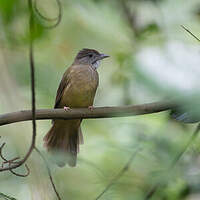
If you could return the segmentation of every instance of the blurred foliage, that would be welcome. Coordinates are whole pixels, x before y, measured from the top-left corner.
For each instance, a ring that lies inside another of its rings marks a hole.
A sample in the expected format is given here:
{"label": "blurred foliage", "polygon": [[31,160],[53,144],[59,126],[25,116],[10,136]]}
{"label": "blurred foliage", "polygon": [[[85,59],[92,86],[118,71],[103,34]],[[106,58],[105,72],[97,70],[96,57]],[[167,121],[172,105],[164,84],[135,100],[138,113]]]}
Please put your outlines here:
{"label": "blurred foliage", "polygon": [[[62,0],[62,21],[55,29],[45,29],[44,26],[53,25],[54,21],[45,21],[35,12],[36,27],[34,49],[36,72],[37,108],[53,108],[57,88],[62,75],[67,67],[71,65],[76,54],[82,48],[93,48],[110,55],[110,59],[104,61],[98,70],[100,75],[100,82],[95,101],[95,106],[139,104],[166,99],[176,98],[185,110],[191,110],[192,115],[199,116],[199,88],[200,63],[199,56],[200,44],[179,26],[184,25],[197,35],[200,31],[199,15],[200,5],[198,0],[112,0],[108,1],[104,0]],[[200,198],[200,170],[200,142],[199,137],[183,156],[172,171],[166,171],[169,165],[184,146],[193,132],[195,125],[182,126],[169,118],[168,112],[144,116],[107,119],[84,120],[82,124],[85,143],[81,148],[77,168],[57,168],[43,147],[43,138],[50,127],[50,121],[37,121],[37,146],[49,160],[54,179],[59,192],[63,199],[95,199],[126,164],[139,144],[143,148],[135,157],[128,170],[101,198],[102,200],[143,199],[153,184],[160,183],[164,185],[156,193],[153,199],[174,200],[191,200]],[[30,108],[30,77],[28,54],[29,29],[28,24],[29,15],[26,1],[12,0],[0,0],[0,103],[0,109],[1,113]],[[28,164],[31,170],[31,175],[24,179],[14,176],[8,172],[0,174],[0,192],[20,200],[39,199],[56,199],[43,164],[35,153],[30,158]],[[9,157],[19,155],[23,156],[29,147],[31,135],[31,121],[1,127],[1,142],[6,141],[7,143],[4,154]],[[46,18],[56,18],[58,14],[58,7],[55,0],[37,0],[37,8]],[[16,170],[23,174],[24,168]]]}

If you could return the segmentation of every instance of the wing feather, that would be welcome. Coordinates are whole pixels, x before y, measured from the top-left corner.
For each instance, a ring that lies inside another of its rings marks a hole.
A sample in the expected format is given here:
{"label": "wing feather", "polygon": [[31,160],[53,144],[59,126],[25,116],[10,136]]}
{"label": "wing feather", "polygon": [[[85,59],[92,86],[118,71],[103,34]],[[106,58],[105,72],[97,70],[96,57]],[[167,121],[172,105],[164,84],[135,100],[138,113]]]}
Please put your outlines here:
{"label": "wing feather", "polygon": [[72,67],[68,68],[64,74],[57,90],[57,93],[55,103],[54,108],[60,108],[60,102],[63,95],[64,91],[67,86],[69,82],[68,74],[70,73],[70,68]]}

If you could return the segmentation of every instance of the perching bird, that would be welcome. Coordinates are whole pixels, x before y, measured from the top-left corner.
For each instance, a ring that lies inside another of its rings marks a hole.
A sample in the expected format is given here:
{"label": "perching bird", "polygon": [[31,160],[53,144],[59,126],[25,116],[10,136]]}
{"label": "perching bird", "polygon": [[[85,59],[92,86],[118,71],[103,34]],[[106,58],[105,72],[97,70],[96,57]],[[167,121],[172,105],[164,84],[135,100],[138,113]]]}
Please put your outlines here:
{"label": "perching bird", "polygon": [[[63,76],[58,89],[54,108],[63,108],[68,111],[71,108],[92,108],[95,95],[99,80],[98,75],[97,69],[102,59],[109,57],[109,55],[101,54],[97,51],[93,49],[82,49],[77,55],[73,63],[65,72]],[[53,120],[53,124],[51,128],[44,138],[44,144],[48,151],[57,152],[57,158],[56,163],[61,167],[67,163],[72,167],[76,165],[77,154],[79,150],[79,144],[83,143],[83,138],[81,128],[81,119],[76,119],[74,120]],[[61,156],[59,158],[59,152]]]}

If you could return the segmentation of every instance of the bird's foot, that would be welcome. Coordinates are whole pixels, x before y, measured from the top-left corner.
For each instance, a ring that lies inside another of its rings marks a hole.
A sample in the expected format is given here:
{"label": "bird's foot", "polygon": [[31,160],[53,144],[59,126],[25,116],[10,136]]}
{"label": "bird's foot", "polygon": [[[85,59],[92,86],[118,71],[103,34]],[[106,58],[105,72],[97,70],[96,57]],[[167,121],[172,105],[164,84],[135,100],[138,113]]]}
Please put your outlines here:
{"label": "bird's foot", "polygon": [[64,106],[64,110],[66,111],[70,111],[72,109],[69,107]]}
{"label": "bird's foot", "polygon": [[89,106],[88,109],[92,111],[94,108],[94,106]]}

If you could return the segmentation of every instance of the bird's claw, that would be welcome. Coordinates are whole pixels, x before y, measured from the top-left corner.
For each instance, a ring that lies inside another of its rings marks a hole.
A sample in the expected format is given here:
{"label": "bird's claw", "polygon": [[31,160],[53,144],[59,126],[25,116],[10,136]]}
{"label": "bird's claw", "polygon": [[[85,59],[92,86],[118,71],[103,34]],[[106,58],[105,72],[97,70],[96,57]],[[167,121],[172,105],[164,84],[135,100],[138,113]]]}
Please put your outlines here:
{"label": "bird's claw", "polygon": [[64,110],[67,111],[71,110],[71,108],[69,107],[64,106]]}
{"label": "bird's claw", "polygon": [[92,111],[94,108],[94,106],[89,106],[88,109]]}

